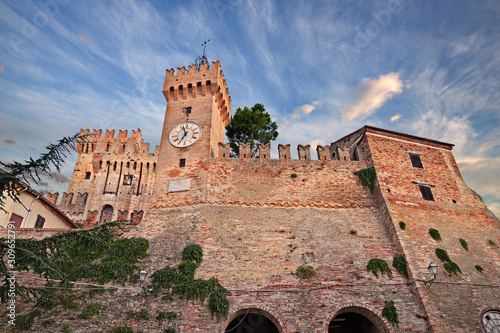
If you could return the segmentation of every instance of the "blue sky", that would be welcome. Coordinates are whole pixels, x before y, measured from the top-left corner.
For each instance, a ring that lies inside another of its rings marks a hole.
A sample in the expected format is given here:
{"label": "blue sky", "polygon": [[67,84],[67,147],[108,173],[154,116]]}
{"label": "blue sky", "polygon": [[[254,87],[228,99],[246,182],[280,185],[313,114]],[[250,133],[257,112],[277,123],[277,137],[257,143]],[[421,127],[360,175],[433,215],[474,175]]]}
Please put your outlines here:
{"label": "blue sky", "polygon": [[[232,109],[262,103],[278,123],[280,135],[272,149],[277,151],[277,143],[325,145],[366,124],[456,144],[453,152],[467,184],[481,195],[491,209],[500,216],[500,2],[495,0],[461,1],[422,1],[388,0],[366,1],[293,1],[238,0],[186,1],[110,1],[41,0],[37,1],[1,1],[0,9],[0,160],[22,159],[39,154],[45,145],[84,128],[142,130],[144,140],[154,145],[159,144],[166,103],[161,90],[166,69],[190,65],[202,52],[201,43],[208,39],[207,56],[209,60],[220,60],[232,100]],[[62,172],[34,187],[40,190],[65,190],[76,158],[73,154]]]}

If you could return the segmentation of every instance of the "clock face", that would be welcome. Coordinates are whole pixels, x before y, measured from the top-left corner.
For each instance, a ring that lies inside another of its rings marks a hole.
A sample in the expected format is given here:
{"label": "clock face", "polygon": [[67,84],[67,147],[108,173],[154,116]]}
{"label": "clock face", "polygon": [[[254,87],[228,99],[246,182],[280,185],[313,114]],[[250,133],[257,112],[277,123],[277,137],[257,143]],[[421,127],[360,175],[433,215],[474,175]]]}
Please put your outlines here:
{"label": "clock face", "polygon": [[201,137],[202,131],[201,126],[197,123],[190,121],[178,124],[170,132],[169,137],[169,141],[173,146],[181,148],[189,146],[193,144]]}

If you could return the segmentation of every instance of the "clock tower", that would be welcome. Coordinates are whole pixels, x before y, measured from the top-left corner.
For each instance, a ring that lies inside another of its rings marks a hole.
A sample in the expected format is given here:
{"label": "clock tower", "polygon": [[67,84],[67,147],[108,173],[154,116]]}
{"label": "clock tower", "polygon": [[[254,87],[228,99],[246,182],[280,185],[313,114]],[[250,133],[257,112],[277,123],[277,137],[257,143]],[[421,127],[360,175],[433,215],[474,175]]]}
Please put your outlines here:
{"label": "clock tower", "polygon": [[207,174],[207,164],[213,158],[218,156],[218,142],[224,142],[225,128],[230,121],[231,101],[219,61],[215,61],[209,69],[208,62],[190,66],[187,71],[184,67],[178,68],[176,74],[173,69],[167,70],[163,90],[167,103],[158,159],[151,209],[157,209],[186,204],[206,201]]}

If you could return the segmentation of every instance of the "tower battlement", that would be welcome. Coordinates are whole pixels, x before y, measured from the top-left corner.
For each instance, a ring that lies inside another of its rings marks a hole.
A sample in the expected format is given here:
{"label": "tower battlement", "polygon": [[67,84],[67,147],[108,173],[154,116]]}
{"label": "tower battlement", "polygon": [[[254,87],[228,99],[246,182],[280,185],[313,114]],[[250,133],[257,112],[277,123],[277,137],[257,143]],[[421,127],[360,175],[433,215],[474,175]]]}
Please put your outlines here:
{"label": "tower battlement", "polygon": [[178,67],[176,73],[174,69],[167,69],[163,89],[163,93],[166,99],[167,103],[175,101],[181,101],[185,100],[187,103],[196,98],[208,96],[213,96],[218,109],[226,127],[230,120],[231,99],[223,73],[220,67],[219,61],[214,61],[209,69],[207,63],[202,63],[198,71],[196,65],[189,66],[187,71],[185,67]]}
{"label": "tower battlement", "polygon": [[128,135],[128,130],[118,130],[117,136],[115,136],[116,131],[106,129],[103,137],[101,129],[94,129],[89,136],[90,129],[80,129],[80,135],[89,135],[84,142],[78,144],[78,154],[93,153],[122,153],[145,154],[149,152],[150,144],[143,142],[140,129],[131,131],[130,138]]}

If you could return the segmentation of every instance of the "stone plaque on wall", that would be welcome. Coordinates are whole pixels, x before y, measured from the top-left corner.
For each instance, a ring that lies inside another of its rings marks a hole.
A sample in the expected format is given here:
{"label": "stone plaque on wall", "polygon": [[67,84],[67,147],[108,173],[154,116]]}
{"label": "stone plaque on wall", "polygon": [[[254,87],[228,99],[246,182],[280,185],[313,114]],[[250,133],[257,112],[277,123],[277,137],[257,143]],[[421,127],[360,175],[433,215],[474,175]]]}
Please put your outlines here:
{"label": "stone plaque on wall", "polygon": [[187,178],[183,179],[169,180],[168,191],[169,193],[172,192],[186,191],[190,190],[190,184],[191,180],[190,178]]}

